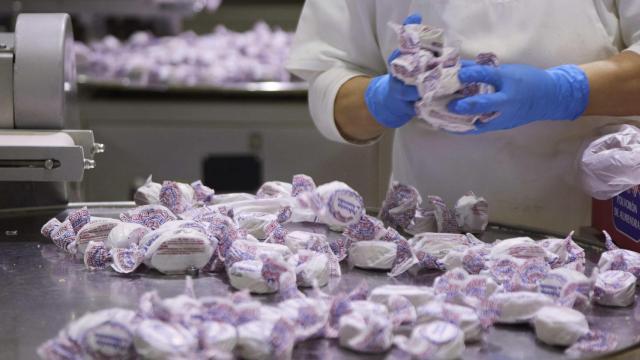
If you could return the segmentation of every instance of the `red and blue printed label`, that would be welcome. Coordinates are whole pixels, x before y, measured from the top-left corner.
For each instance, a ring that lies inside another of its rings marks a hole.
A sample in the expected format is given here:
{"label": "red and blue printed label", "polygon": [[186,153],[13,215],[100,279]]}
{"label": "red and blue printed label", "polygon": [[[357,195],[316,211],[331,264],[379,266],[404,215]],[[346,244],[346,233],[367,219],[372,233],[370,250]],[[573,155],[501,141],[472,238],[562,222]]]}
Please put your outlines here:
{"label": "red and blue printed label", "polygon": [[640,206],[640,192],[637,187],[624,192],[617,196],[612,200],[613,204],[613,223],[616,229],[636,242],[640,242],[640,216],[639,212]]}

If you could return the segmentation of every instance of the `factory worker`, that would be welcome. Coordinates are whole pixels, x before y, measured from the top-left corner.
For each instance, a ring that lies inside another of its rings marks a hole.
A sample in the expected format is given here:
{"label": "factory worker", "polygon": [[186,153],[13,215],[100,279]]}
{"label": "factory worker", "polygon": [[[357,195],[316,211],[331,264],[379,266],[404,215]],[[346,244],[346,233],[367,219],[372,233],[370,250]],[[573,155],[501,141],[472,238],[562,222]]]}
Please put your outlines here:
{"label": "factory worker", "polygon": [[[640,1],[636,0],[356,0],[307,0],[302,13],[288,66],[289,70],[310,82],[309,105],[314,122],[323,135],[336,142],[366,145],[374,143],[389,129],[397,129],[394,135],[391,179],[417,187],[422,195],[440,195],[450,204],[468,190],[484,195],[489,201],[492,221],[564,232],[590,223],[591,199],[581,191],[575,161],[583,142],[607,124],[634,121],[623,117],[640,114]],[[414,102],[419,98],[416,90],[388,74],[388,60],[398,45],[397,36],[387,23],[420,23],[444,29],[446,42],[460,44],[462,57],[471,60],[480,52],[495,52],[503,65],[499,68],[467,66],[458,73],[462,83],[483,82],[496,86],[496,94],[464,98],[450,103],[449,111],[460,114],[477,114],[498,111],[501,116],[470,134],[462,135],[432,130],[424,121],[415,118]]]}

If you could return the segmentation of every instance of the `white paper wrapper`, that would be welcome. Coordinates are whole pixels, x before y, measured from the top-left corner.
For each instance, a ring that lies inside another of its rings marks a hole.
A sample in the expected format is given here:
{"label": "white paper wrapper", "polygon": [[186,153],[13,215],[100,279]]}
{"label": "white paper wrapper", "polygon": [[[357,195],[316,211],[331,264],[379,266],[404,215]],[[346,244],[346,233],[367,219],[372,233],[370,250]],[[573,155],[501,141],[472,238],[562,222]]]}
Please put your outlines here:
{"label": "white paper wrapper", "polygon": [[235,326],[227,323],[215,321],[207,321],[199,326],[199,341],[203,348],[210,349],[221,350],[224,352],[231,352],[235,348],[237,341],[237,334]]}
{"label": "white paper wrapper", "polygon": [[164,181],[159,194],[160,203],[169,209],[175,214],[180,214],[190,209],[196,203],[195,190],[188,184],[171,181]]}
{"label": "white paper wrapper", "polygon": [[308,287],[317,286],[322,287],[327,285],[330,276],[329,263],[328,257],[324,254],[307,250],[299,250],[297,254],[291,257],[291,262],[295,269],[297,286]]}
{"label": "white paper wrapper", "polygon": [[113,261],[110,250],[105,246],[103,242],[98,242],[90,241],[85,250],[84,256],[83,258],[85,266],[91,271],[96,270],[101,270],[107,268]]}
{"label": "white paper wrapper", "polygon": [[533,320],[533,324],[537,338],[548,345],[569,346],[578,341],[578,339],[589,332],[589,326],[585,315],[578,311],[570,308],[555,306],[548,306],[540,309],[536,314]]}
{"label": "white paper wrapper", "polygon": [[359,352],[370,353],[381,353],[386,351],[391,347],[393,339],[393,327],[391,321],[386,317],[373,313],[366,314],[362,312],[353,311],[352,313],[342,316],[339,323],[339,342],[340,346]]}
{"label": "white paper wrapper", "polygon": [[133,272],[143,263],[145,254],[144,250],[139,247],[135,244],[131,244],[128,248],[112,248],[110,251],[112,261],[111,265],[112,269],[121,274],[128,274]]}
{"label": "white paper wrapper", "polygon": [[598,264],[599,271],[618,270],[631,272],[636,277],[640,276],[640,253],[624,249],[619,249],[613,242],[610,235],[604,231],[606,247],[609,250],[601,254]]}
{"label": "white paper wrapper", "polygon": [[265,294],[277,292],[278,288],[272,287],[262,275],[262,271],[263,263],[259,260],[242,260],[234,263],[227,271],[230,283],[235,289],[241,290],[246,289],[255,294]]}
{"label": "white paper wrapper", "polygon": [[258,190],[256,194],[258,199],[271,198],[290,197],[292,193],[292,184],[284,182],[278,181],[270,181],[263,184]]}
{"label": "white paper wrapper", "polygon": [[438,231],[438,225],[435,214],[435,211],[433,210],[422,208],[418,208],[416,212],[415,216],[413,220],[413,224],[409,225],[405,230],[408,234],[415,235],[428,232],[433,233]]}
{"label": "white paper wrapper", "polygon": [[[310,259],[311,255],[308,251],[325,255],[328,262],[326,269],[330,276],[337,277],[341,276],[340,260],[346,257],[346,245],[344,241],[329,242],[325,234],[327,229],[320,228],[318,233],[307,231],[298,231],[295,227],[288,226],[293,230],[287,230],[287,228],[277,223],[275,223],[270,226],[271,233],[265,242],[272,243],[281,244],[289,248],[294,253],[303,252],[308,255],[301,256],[296,259],[296,266],[300,265]],[[342,256],[339,259],[338,255]],[[338,239],[343,240],[343,238]]]}
{"label": "white paper wrapper", "polygon": [[563,305],[571,307],[575,304],[585,304],[589,302],[591,293],[595,279],[591,279],[582,273],[571,269],[563,268],[559,268],[550,270],[545,277],[540,280],[539,284],[540,292],[545,294],[555,299]]}
{"label": "white paper wrapper", "polygon": [[552,263],[558,260],[558,255],[551,252],[546,249],[534,240],[527,237],[521,237],[517,238],[507,239],[494,242],[489,256],[491,260],[493,260],[503,256],[510,256],[521,259],[538,258],[543,258],[548,263]]}
{"label": "white paper wrapper", "polygon": [[209,187],[205,185],[199,180],[192,182],[190,186],[194,189],[194,195],[197,205],[207,205],[212,204],[215,195],[215,191]]}
{"label": "white paper wrapper", "polygon": [[168,323],[152,319],[144,320],[137,326],[134,341],[137,353],[145,358],[154,359],[172,359],[182,357],[187,357],[198,349],[198,338],[186,328],[178,324]]}
{"label": "white paper wrapper", "polygon": [[43,359],[57,359],[69,356],[69,352],[79,357],[86,358],[133,358],[134,354],[133,339],[133,334],[135,327],[135,311],[114,308],[87,314],[72,322],[59,333],[58,337],[48,341],[38,348],[38,355]]}
{"label": "white paper wrapper", "polygon": [[137,189],[136,193],[134,195],[134,200],[137,206],[138,205],[160,204],[160,192],[162,185],[158,183],[152,182],[152,176],[150,175],[147,179],[144,185]]}
{"label": "white paper wrapper", "polygon": [[319,234],[303,231],[289,231],[284,237],[284,245],[288,247],[293,253],[297,253],[298,251],[303,249],[307,249],[312,242],[317,241],[327,241],[327,237],[323,234]]}
{"label": "white paper wrapper", "polygon": [[498,293],[492,295],[488,300],[495,305],[498,315],[494,322],[508,324],[525,323],[529,322],[542,307],[553,305],[554,303],[553,299],[545,294],[525,291]]}
{"label": "white paper wrapper", "polygon": [[527,291],[538,292],[541,279],[545,278],[551,269],[551,267],[544,258],[540,257],[520,258],[508,255],[502,255],[491,259],[488,263],[488,269],[480,272],[480,274],[488,274],[507,291],[511,292],[518,291]]}
{"label": "white paper wrapper", "polygon": [[[395,230],[391,227],[385,228],[381,221],[368,215],[363,215],[359,221],[347,227],[343,233],[343,243],[338,242],[332,248],[336,254],[340,254],[347,249],[347,244],[352,243],[349,249],[350,259],[350,263],[355,266],[366,268],[381,269],[385,269],[389,266],[388,263],[393,262],[388,275],[394,277],[398,276],[407,271],[418,262],[409,242]],[[383,244],[385,242],[390,244]]]}
{"label": "white paper wrapper", "polygon": [[342,230],[348,226],[359,221],[365,212],[364,202],[361,196],[354,190],[345,183],[335,181],[317,187],[314,191],[301,193],[296,198],[296,203],[289,209],[291,213],[286,217],[288,222],[316,222],[326,224],[331,228],[337,230]]}
{"label": "white paper wrapper", "polygon": [[427,197],[429,205],[433,209],[433,213],[436,221],[437,233],[458,233],[459,229],[454,211],[449,208],[442,198],[438,196],[431,195]]}
{"label": "white paper wrapper", "polygon": [[436,296],[433,288],[425,286],[397,285],[385,285],[374,288],[370,293],[368,300],[382,304],[386,304],[391,296],[397,295],[402,296],[409,300],[416,308],[432,300]]}
{"label": "white paper wrapper", "polygon": [[365,315],[370,314],[376,314],[380,316],[388,316],[389,312],[386,306],[386,304],[382,304],[366,300],[351,300],[352,311]]}
{"label": "white paper wrapper", "polygon": [[212,204],[216,205],[232,203],[238,202],[255,200],[256,196],[252,194],[244,193],[229,193],[227,194],[216,194],[213,199]]}
{"label": "white paper wrapper", "polygon": [[[247,289],[253,293],[272,293],[278,291],[285,291],[286,297],[294,297],[299,295],[295,283],[295,270],[291,264],[287,262],[280,254],[272,252],[262,253],[258,258],[251,260],[235,261],[227,270],[231,285],[240,290]],[[281,287],[283,279],[286,279],[286,286]]]}
{"label": "white paper wrapper", "polygon": [[[486,84],[473,84],[465,85],[461,84],[458,78],[458,73],[461,67],[459,48],[455,46],[445,46],[443,42],[443,31],[420,24],[399,25],[391,24],[398,36],[401,55],[391,62],[391,73],[406,84],[416,86],[422,99],[416,103],[416,111],[419,117],[436,129],[442,129],[452,132],[463,132],[475,129],[474,123],[478,121],[485,122],[493,118],[496,114],[485,114],[477,116],[466,116],[450,113],[447,108],[447,103],[456,98],[495,92],[493,87]],[[498,66],[498,60],[494,54],[486,53],[477,56],[476,61],[477,65],[492,66]]]}
{"label": "white paper wrapper", "polygon": [[[417,235],[409,240],[411,247],[419,262],[418,267],[422,269],[436,269],[443,270],[447,269],[443,261],[450,252],[456,251],[460,252],[461,257],[463,250],[476,244],[483,245],[477,241],[474,237],[460,234],[442,233],[423,233]],[[453,259],[450,259],[449,267],[454,269]],[[463,261],[460,258],[460,263]]]}
{"label": "white paper wrapper", "polygon": [[133,244],[126,248],[113,248],[109,249],[103,242],[97,242],[91,241],[87,246],[83,258],[85,265],[90,271],[97,270],[103,270],[110,266],[118,273],[127,274],[133,272],[144,262],[145,250]]}
{"label": "white paper wrapper", "polygon": [[400,295],[392,295],[387,300],[386,305],[390,314],[391,321],[394,329],[399,329],[404,326],[411,326],[415,324],[417,319],[416,307],[405,297]]}
{"label": "white paper wrapper", "polygon": [[133,244],[138,245],[141,240],[150,230],[149,228],[135,223],[120,223],[112,229],[108,234],[108,238],[105,243],[109,248],[126,248]]}
{"label": "white paper wrapper", "polygon": [[295,174],[292,179],[292,187],[291,196],[297,196],[305,192],[313,191],[317,189],[315,182],[310,176],[303,174]]}
{"label": "white paper wrapper", "polygon": [[272,319],[251,321],[237,327],[238,335],[237,352],[239,356],[245,359],[252,360],[290,359],[293,349],[295,338],[295,334],[294,325],[284,317],[280,317],[280,319],[275,321]]}
{"label": "white paper wrapper", "polygon": [[397,252],[397,245],[393,242],[373,240],[375,241],[360,241],[353,243],[349,249],[349,262],[354,266],[365,269],[391,270],[393,267]]}
{"label": "white paper wrapper", "polygon": [[176,215],[168,208],[162,205],[143,205],[120,214],[120,220],[124,222],[140,224],[154,230],[159,228],[163,224],[169,221],[177,220]]}
{"label": "white paper wrapper", "polygon": [[234,215],[257,213],[265,213],[277,215],[280,210],[291,205],[296,201],[290,197],[279,197],[277,198],[258,198],[250,200],[246,200],[233,202],[228,202],[223,205],[226,207],[233,210]]}
{"label": "white paper wrapper", "polygon": [[121,224],[120,220],[110,219],[98,219],[100,220],[91,221],[80,229],[77,234],[76,241],[77,257],[82,257],[83,256],[87,246],[90,241],[97,241],[106,242],[112,229]]}
{"label": "white paper wrapper", "polygon": [[425,358],[442,360],[457,359],[461,358],[465,349],[464,338],[464,333],[456,325],[443,321],[434,321],[429,323],[416,326],[413,330],[410,338],[408,339],[402,336],[397,336],[393,343],[403,352],[415,358]]}
{"label": "white paper wrapper", "polygon": [[416,226],[414,220],[417,212],[422,200],[419,193],[415,187],[395,182],[394,182],[389,189],[381,208],[379,216],[386,226],[405,229]]}
{"label": "white paper wrapper", "polygon": [[472,191],[458,200],[454,208],[457,223],[461,231],[465,233],[483,233],[487,226],[489,221],[489,207],[487,201],[482,197],[478,197]]}
{"label": "white paper wrapper", "polygon": [[630,305],[634,302],[636,286],[636,277],[632,274],[628,272],[616,270],[609,270],[598,274],[594,287],[593,300],[598,304],[608,306],[625,307]]}
{"label": "white paper wrapper", "polygon": [[586,260],[585,251],[576,243],[572,239],[574,233],[572,231],[565,239],[557,239],[551,238],[542,240],[539,242],[541,246],[558,256],[557,261],[549,263],[552,268],[565,267],[581,272],[585,272]]}
{"label": "white paper wrapper", "polygon": [[421,306],[416,309],[417,315],[417,323],[424,324],[439,320],[449,322],[455,324],[463,331],[465,342],[472,342],[480,340],[482,336],[482,325],[480,320],[474,309],[464,306],[433,300]]}
{"label": "white paper wrapper", "polygon": [[442,216],[436,216],[435,205],[431,198],[423,206],[421,196],[415,187],[397,182],[393,182],[389,189],[381,207],[379,218],[383,221],[385,226],[391,227],[395,229],[401,229],[407,233],[414,235],[427,232],[438,232],[438,228],[443,229]]}
{"label": "white paper wrapper", "polygon": [[[159,229],[161,231],[165,231],[181,229],[192,229],[197,231],[206,236],[209,232],[209,224],[203,221],[185,220],[172,220],[174,221],[169,221],[163,224]],[[220,215],[215,214],[219,217]]]}
{"label": "white paper wrapper", "polygon": [[564,351],[566,355],[571,358],[592,357],[596,354],[600,353],[600,354],[613,351],[618,347],[618,337],[611,332],[598,330],[593,330],[584,335],[575,343]]}
{"label": "white paper wrapper", "polygon": [[233,217],[237,222],[239,227],[258,239],[263,240],[267,238],[268,234],[265,230],[267,226],[277,220],[277,216],[275,214],[260,212],[243,212],[238,214]]}
{"label": "white paper wrapper", "polygon": [[477,275],[470,275],[460,268],[448,271],[435,279],[433,287],[436,294],[446,301],[457,304],[474,308],[478,308],[480,304],[488,298],[499,289],[498,284],[489,276],[481,274]]}
{"label": "white paper wrapper", "polygon": [[229,217],[233,217],[233,210],[229,208],[225,205],[205,205],[201,206],[193,207],[180,214],[179,218],[183,220],[190,220],[198,222],[211,222],[211,219],[222,216]]}
{"label": "white paper wrapper", "polygon": [[233,242],[227,252],[225,260],[225,265],[228,267],[232,265],[237,261],[244,260],[258,260],[262,254],[274,254],[281,257],[282,259],[286,260],[294,254],[284,245],[262,242],[258,242],[243,240],[238,240]]}
{"label": "white paper wrapper", "polygon": [[115,308],[87,314],[71,322],[54,338],[44,343],[38,350],[40,357],[47,360],[66,359],[232,359],[234,355],[250,359],[290,359],[295,340],[325,336],[325,330],[331,302],[326,299],[312,299],[303,297],[282,301],[279,306],[264,305],[250,296],[248,292],[239,292],[220,297],[196,298],[192,279],[187,277],[184,294],[162,300],[156,290],[142,294],[137,311]]}
{"label": "white paper wrapper", "polygon": [[200,232],[194,229],[173,229],[163,232],[153,241],[149,244],[144,244],[146,251],[144,263],[148,266],[166,274],[176,274],[185,273],[191,266],[199,269],[203,268],[209,261],[214,251],[214,246],[208,238]]}
{"label": "white paper wrapper", "polygon": [[325,328],[327,324],[329,315],[329,304],[325,301],[321,299],[305,298],[299,298],[286,300],[277,305],[283,315],[295,326],[296,341],[304,341],[310,339],[322,337],[325,335]]}

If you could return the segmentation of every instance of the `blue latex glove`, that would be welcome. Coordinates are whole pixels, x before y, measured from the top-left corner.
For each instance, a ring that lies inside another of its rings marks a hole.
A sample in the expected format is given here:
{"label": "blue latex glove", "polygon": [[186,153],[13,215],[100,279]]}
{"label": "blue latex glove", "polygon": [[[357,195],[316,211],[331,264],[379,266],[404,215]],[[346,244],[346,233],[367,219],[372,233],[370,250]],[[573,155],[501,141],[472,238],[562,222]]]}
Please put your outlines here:
{"label": "blue latex glove", "polygon": [[573,120],[579,117],[586,109],[590,91],[588,79],[584,71],[575,65],[565,65],[545,70],[526,65],[504,65],[497,68],[485,66],[465,64],[459,73],[459,78],[462,83],[485,83],[493,85],[497,91],[493,94],[479,95],[455,100],[449,103],[448,108],[453,113],[465,115],[471,115],[495,112],[501,113],[498,117],[484,124],[477,123],[477,129],[463,134],[475,134],[510,129],[540,120]]}
{"label": "blue latex glove", "polygon": [[[402,126],[416,116],[415,104],[420,98],[416,87],[407,85],[390,74],[386,74],[372,79],[365,92],[365,102],[369,111],[377,122],[386,127],[391,128],[397,128]],[[404,25],[411,24],[420,24],[422,20],[421,16],[417,14],[413,14],[405,19]],[[390,63],[401,54],[396,49],[388,58],[388,63]]]}

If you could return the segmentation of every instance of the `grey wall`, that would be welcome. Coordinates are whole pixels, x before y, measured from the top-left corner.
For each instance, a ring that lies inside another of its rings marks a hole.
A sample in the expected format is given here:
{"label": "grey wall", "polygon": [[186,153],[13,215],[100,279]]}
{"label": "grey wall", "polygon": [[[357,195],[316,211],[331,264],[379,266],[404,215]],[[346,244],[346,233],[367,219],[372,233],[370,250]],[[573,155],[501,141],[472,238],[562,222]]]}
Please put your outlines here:
{"label": "grey wall", "polygon": [[356,147],[333,143],[323,138],[315,128],[308,112],[305,99],[285,99],[259,100],[251,98],[196,100],[164,98],[166,99],[127,99],[85,98],[81,103],[81,115],[86,127],[93,129],[97,141],[105,144],[106,152],[96,157],[97,167],[86,175],[84,183],[87,201],[110,201],[130,199],[130,191],[151,173],[157,181],[168,179],[189,182],[202,177],[202,161],[210,155],[254,155],[260,158],[264,167],[264,180],[290,181],[294,174],[305,173],[313,177],[319,184],[335,180],[344,181],[361,193],[368,206],[379,207],[388,179],[388,141],[367,147]]}

